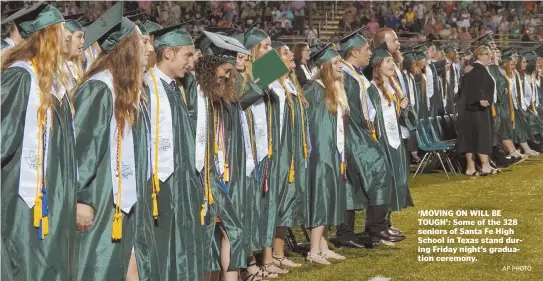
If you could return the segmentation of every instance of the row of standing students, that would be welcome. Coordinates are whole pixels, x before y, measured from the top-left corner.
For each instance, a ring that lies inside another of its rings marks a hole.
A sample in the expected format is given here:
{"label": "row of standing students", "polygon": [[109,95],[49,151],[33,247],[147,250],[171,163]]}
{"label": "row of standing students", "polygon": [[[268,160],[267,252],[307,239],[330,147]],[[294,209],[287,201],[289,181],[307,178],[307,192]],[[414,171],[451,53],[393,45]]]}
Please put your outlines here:
{"label": "row of standing students", "polygon": [[[392,225],[390,213],[413,206],[407,182],[408,170],[407,153],[402,139],[412,133],[416,118],[408,90],[413,81],[398,68],[399,41],[391,29],[379,31],[381,43],[371,50],[367,40],[356,32],[338,41],[341,55],[327,44],[310,57],[317,70],[303,87],[296,81],[294,55],[286,45],[273,41],[261,30],[253,28],[244,34],[207,32],[199,46],[202,56],[198,58],[193,38],[180,26],[162,28],[150,22],[135,23],[123,16],[122,3],[118,3],[85,30],[75,21],[65,21],[57,9],[45,3],[39,3],[14,15],[13,22],[26,39],[2,55],[2,278],[6,280],[201,280],[210,278],[220,271],[225,280],[238,280],[240,269],[244,280],[258,280],[275,277],[301,265],[286,257],[284,241],[287,227],[303,225],[311,229],[311,249],[305,259],[318,264],[329,264],[329,259],[345,259],[328,248],[326,226],[336,225],[345,245],[357,246],[359,236],[354,231],[354,210],[366,210],[365,232],[374,240],[389,245],[403,240],[405,236]],[[268,85],[261,86],[252,74],[250,62],[273,50],[277,51],[290,72]],[[84,72],[80,62],[81,52],[90,46]],[[372,79],[367,79],[361,71],[368,66],[372,68]],[[156,65],[149,65],[151,55],[156,54]],[[255,257],[260,251],[263,257],[257,262]]]}

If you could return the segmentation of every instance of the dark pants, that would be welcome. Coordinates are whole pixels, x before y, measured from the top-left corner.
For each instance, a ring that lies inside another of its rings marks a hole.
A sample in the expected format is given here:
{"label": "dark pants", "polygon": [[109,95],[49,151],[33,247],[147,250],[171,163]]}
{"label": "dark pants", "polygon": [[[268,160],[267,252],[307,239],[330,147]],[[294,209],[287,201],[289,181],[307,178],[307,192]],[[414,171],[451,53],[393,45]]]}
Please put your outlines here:
{"label": "dark pants", "polygon": [[[389,221],[387,218],[388,205],[379,205],[377,206],[369,206],[366,210],[365,231],[372,233],[377,233],[387,228]],[[336,226],[336,235],[338,239],[350,240],[355,234],[355,211],[348,210],[345,214],[345,221],[343,224]]]}

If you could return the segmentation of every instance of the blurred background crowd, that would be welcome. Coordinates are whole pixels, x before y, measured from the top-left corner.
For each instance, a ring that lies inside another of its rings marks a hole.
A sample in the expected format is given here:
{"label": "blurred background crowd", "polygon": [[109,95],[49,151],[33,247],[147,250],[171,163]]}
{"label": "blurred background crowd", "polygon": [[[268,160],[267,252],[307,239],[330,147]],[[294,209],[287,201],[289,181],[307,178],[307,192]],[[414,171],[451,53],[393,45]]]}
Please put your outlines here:
{"label": "blurred background crowd", "polygon": [[[509,41],[522,42],[543,42],[543,1],[347,1],[130,1],[125,3],[127,11],[147,13],[152,21],[157,22],[165,27],[189,21],[185,28],[195,36],[199,35],[203,29],[214,26],[245,29],[260,19],[259,27],[278,39],[284,41],[300,41],[305,38],[311,45],[315,41],[327,41],[340,38],[351,30],[366,27],[364,32],[369,39],[379,27],[387,27],[395,29],[403,41],[418,43],[428,39],[455,42],[458,48],[462,48],[462,42],[469,48],[469,42],[489,32],[493,32],[495,39],[501,43],[503,47],[508,47]],[[89,22],[93,21],[111,7],[114,2],[106,1],[52,1],[66,16],[83,13]],[[2,13],[18,8],[21,2],[12,2],[2,1]]]}

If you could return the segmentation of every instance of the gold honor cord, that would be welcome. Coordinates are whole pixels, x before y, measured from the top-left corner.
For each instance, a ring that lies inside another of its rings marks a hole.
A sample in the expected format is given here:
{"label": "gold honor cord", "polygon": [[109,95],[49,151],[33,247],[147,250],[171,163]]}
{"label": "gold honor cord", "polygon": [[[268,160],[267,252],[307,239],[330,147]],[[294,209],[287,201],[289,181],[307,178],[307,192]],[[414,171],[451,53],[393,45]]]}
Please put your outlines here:
{"label": "gold honor cord", "polygon": [[531,108],[532,112],[537,116],[537,111],[535,107],[535,103],[536,95],[538,95],[537,86],[536,88],[535,79],[534,77],[531,78],[532,82],[531,81],[530,85],[532,91]]}
{"label": "gold honor cord", "polygon": [[[294,155],[291,156],[291,161],[289,171],[288,183],[292,183],[294,181],[295,171],[294,159]],[[294,104],[292,100],[293,99],[289,99],[289,106],[291,117],[291,122],[293,130],[294,131],[294,121],[295,115],[294,108]],[[293,132],[292,132],[293,135],[295,133]],[[286,88],[285,91],[287,91]]]}
{"label": "gold honor cord", "polygon": [[267,192],[269,189],[268,180],[269,176],[269,172],[271,164],[271,158],[273,154],[273,138],[272,134],[273,120],[273,109],[271,101],[271,95],[269,95],[268,102],[268,125],[268,151],[266,165],[266,169],[264,179],[264,192]]}
{"label": "gold honor cord", "polygon": [[149,73],[154,86],[156,104],[155,109],[155,126],[154,157],[154,162],[152,178],[153,178],[152,202],[153,210],[153,216],[155,220],[158,219],[158,208],[157,195],[160,191],[160,182],[158,174],[159,159],[159,128],[160,106],[159,93],[157,85],[156,79],[152,70],[150,68]]}
{"label": "gold honor cord", "polygon": [[120,208],[122,197],[122,186],[121,163],[120,159],[122,154],[122,133],[120,125],[117,125],[117,146],[116,165],[117,171],[116,169],[115,175],[118,179],[117,190],[117,203],[115,207],[115,212],[113,217],[112,236],[112,240],[118,241],[122,239],[122,213]]}
{"label": "gold honor cord", "polygon": [[505,75],[508,85],[507,90],[508,90],[509,104],[510,117],[512,124],[512,128],[515,129],[515,119],[514,106],[512,94],[511,81],[507,75]]}
{"label": "gold honor cord", "polygon": [[[200,215],[201,221],[201,225],[205,225],[205,218],[207,214],[208,205],[214,205],[214,199],[211,191],[210,170],[210,160],[209,162],[211,147],[209,137],[206,137],[206,142],[204,170],[204,182],[205,186],[204,191],[204,203],[200,206],[202,207]],[[209,118],[209,106],[206,102],[206,120],[205,134],[209,133],[208,132],[208,127],[209,122],[207,122]],[[214,112],[211,113],[214,114]]]}
{"label": "gold honor cord", "polygon": [[[38,229],[38,239],[42,240],[49,234],[48,221],[48,205],[46,191],[44,160],[46,146],[45,144],[47,121],[47,110],[44,114],[38,114],[38,155],[36,189],[36,196],[34,202],[35,202],[33,216],[33,226]],[[38,75],[37,66],[35,59],[31,59],[31,64],[36,75]],[[38,99],[39,97],[39,89],[38,91]]]}
{"label": "gold honor cord", "polygon": [[361,88],[362,96],[361,94],[363,106],[362,107],[363,113],[365,113],[366,114],[368,119],[366,119],[367,126],[371,134],[372,137],[376,142],[377,140],[376,132],[373,121],[369,120],[369,111],[367,103],[367,98],[366,93],[365,84],[363,80],[354,68],[348,62],[343,59],[340,60],[348,67],[348,68],[352,70],[358,80],[362,85],[363,90]]}
{"label": "gold honor cord", "polygon": [[186,107],[188,105],[187,98],[184,88],[181,84],[179,87],[179,88],[182,94],[184,101]]}

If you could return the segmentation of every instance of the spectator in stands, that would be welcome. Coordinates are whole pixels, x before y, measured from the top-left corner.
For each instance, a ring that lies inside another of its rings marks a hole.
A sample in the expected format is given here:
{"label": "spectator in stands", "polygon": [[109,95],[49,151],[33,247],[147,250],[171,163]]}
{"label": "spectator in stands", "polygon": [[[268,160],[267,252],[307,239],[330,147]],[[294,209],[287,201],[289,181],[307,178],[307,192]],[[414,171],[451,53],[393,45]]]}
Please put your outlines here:
{"label": "spectator in stands", "polygon": [[444,29],[440,30],[438,33],[440,39],[444,40],[448,40],[450,37],[452,33],[452,29],[450,25],[448,24],[447,24]]}
{"label": "spectator in stands", "polygon": [[398,17],[396,17],[394,13],[389,13],[388,16],[385,21],[385,27],[390,28],[394,30],[396,30],[397,26],[399,25],[399,21]]}
{"label": "spectator in stands", "polygon": [[348,10],[346,10],[343,16],[343,19],[342,19],[344,27],[344,30],[351,31],[352,31],[353,27],[355,27],[356,29],[357,23],[356,18],[356,14],[350,9]]}
{"label": "spectator in stands", "polygon": [[419,26],[421,26],[421,27],[425,25],[425,20],[424,22],[425,15],[427,11],[426,6],[422,2],[417,3],[413,9],[415,13]]}
{"label": "spectator in stands", "polygon": [[525,28],[529,30],[530,33],[534,33],[535,31],[535,27],[537,26],[537,22],[536,21],[533,17],[533,15],[529,14],[525,20]]}
{"label": "spectator in stands", "polygon": [[410,31],[410,27],[407,23],[406,19],[404,18],[402,19],[401,19],[400,23],[397,28],[399,34],[400,33],[409,33]]}
{"label": "spectator in stands", "polygon": [[294,11],[294,26],[296,30],[301,31],[304,29],[305,23],[305,1],[293,1],[292,3],[292,7]]}
{"label": "spectator in stands", "polygon": [[414,12],[412,7],[410,5],[407,9],[407,12],[405,13],[405,17],[404,17],[407,23],[407,25],[412,25],[414,23],[415,19],[415,12]]}
{"label": "spectator in stands", "polygon": [[372,35],[379,29],[379,25],[375,16],[371,18],[370,22],[366,26],[368,30]]}
{"label": "spectator in stands", "polygon": [[318,36],[318,32],[316,28],[315,27],[311,28],[308,28],[310,27],[306,25],[305,27],[305,31],[304,33],[307,37],[309,45],[316,45]]}
{"label": "spectator in stands", "polygon": [[460,19],[457,23],[457,26],[460,28],[465,27],[468,29],[469,29],[471,25],[470,22],[470,15],[466,9],[464,9],[461,14]]}
{"label": "spectator in stands", "polygon": [[264,15],[263,18],[263,22],[268,23],[272,22],[273,17],[272,12],[272,11],[271,7],[267,6],[265,9]]}
{"label": "spectator in stands", "polygon": [[507,19],[507,17],[503,16],[505,17],[502,17],[501,21],[498,26],[498,29],[499,39],[506,48],[508,45],[509,35],[511,26]]}

